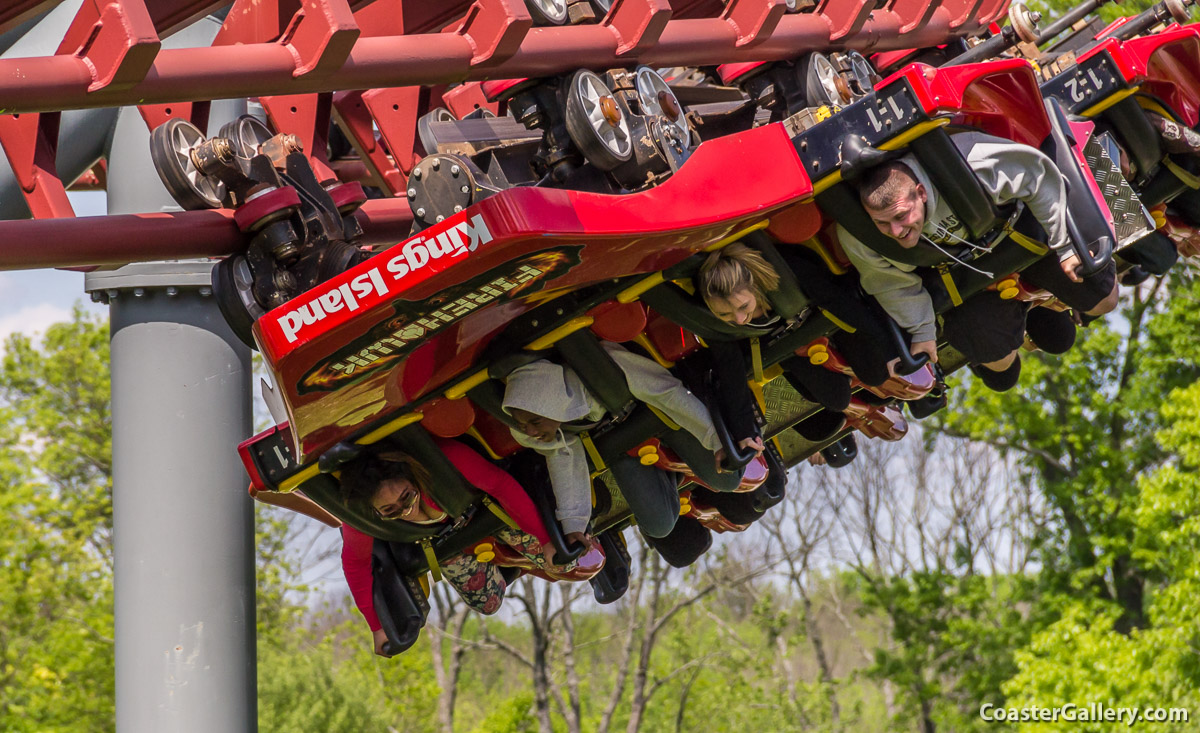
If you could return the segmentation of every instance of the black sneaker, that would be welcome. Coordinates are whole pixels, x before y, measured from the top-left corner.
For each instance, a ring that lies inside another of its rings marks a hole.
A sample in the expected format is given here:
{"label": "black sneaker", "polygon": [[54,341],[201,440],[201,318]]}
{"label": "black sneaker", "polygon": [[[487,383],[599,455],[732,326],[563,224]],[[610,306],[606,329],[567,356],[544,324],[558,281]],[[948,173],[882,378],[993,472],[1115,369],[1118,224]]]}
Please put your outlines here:
{"label": "black sneaker", "polygon": [[712,542],[711,531],[691,517],[681,516],[670,534],[661,538],[655,538],[642,534],[647,543],[657,551],[670,566],[677,568],[683,568],[692,564],[711,547]]}
{"label": "black sneaker", "polygon": [[1056,311],[1041,307],[1035,307],[1029,311],[1026,320],[1026,330],[1033,343],[1041,350],[1050,354],[1064,354],[1072,348],[1076,340],[1076,326],[1069,313]]}
{"label": "black sneaker", "polygon": [[1151,277],[1150,273],[1137,264],[1121,273],[1118,278],[1118,282],[1122,285],[1127,287],[1131,287],[1139,285]]}
{"label": "black sneaker", "polygon": [[841,431],[845,426],[845,416],[839,412],[833,412],[823,409],[807,417],[797,424],[793,428],[800,436],[811,442],[818,443],[823,442]]}
{"label": "black sneaker", "polygon": [[944,390],[939,390],[915,400],[910,400],[905,402],[911,415],[915,419],[920,420],[924,419],[946,407],[947,403],[947,396]]}
{"label": "black sneaker", "polygon": [[1018,384],[1021,368],[1020,356],[1018,355],[1007,369],[1000,371],[994,371],[978,365],[970,365],[970,370],[990,389],[997,392],[1005,392]]}

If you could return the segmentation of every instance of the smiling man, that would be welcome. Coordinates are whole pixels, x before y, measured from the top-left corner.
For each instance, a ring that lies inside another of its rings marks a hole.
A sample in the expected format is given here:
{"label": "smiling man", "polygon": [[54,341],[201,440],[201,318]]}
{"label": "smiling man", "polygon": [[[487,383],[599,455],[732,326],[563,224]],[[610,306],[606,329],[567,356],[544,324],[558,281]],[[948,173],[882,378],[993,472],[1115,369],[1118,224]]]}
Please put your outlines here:
{"label": "smiling man", "polygon": [[[838,225],[839,242],[860,276],[861,284],[910,336],[912,354],[926,354],[936,362],[938,321],[924,280],[936,266],[958,262],[974,270],[969,261],[980,247],[912,155],[869,169],[859,185],[860,201],[877,229],[900,246],[900,251],[878,252]],[[1076,272],[1080,262],[1068,239],[1066,182],[1051,159],[1033,147],[970,131],[951,137],[993,202],[999,206],[1015,205],[1015,230],[1049,248],[1049,253],[1021,273],[1022,280],[1048,291],[1081,315],[1097,316],[1115,309],[1118,300],[1114,265],[1083,279]],[[1027,305],[1021,301],[1001,299],[995,291],[984,291],[943,314],[943,334],[949,343],[964,354],[988,387],[1001,391],[1015,386],[1021,366],[1017,352],[1025,337]]]}

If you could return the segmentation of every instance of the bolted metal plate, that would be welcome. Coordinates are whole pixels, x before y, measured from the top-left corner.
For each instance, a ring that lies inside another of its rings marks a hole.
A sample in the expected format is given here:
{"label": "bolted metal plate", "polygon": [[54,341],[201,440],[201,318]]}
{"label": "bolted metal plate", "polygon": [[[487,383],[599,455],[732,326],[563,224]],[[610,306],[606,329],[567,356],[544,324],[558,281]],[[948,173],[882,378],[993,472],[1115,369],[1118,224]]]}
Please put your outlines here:
{"label": "bolted metal plate", "polygon": [[1116,247],[1120,248],[1150,233],[1155,227],[1152,219],[1110,155],[1109,150],[1116,150],[1115,142],[1105,133],[1100,135],[1093,135],[1083,149],[1084,157],[1099,187],[1111,213],[1117,238]]}

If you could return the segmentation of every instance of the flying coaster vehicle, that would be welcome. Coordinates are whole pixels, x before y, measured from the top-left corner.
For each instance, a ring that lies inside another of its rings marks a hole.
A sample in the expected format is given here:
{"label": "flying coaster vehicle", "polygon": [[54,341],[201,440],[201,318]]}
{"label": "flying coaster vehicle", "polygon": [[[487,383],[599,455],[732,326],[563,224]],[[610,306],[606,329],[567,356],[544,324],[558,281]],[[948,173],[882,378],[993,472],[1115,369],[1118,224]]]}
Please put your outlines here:
{"label": "flying coaster vehicle", "polygon": [[[374,598],[394,653],[414,644],[428,612],[428,581],[446,561],[464,554],[552,580],[590,580],[598,602],[612,602],[626,590],[631,570],[623,532],[631,523],[629,492],[667,491],[680,496],[676,530],[650,544],[675,566],[691,564],[710,547],[712,532],[741,532],[783,498],[788,467],[818,452],[834,467],[853,461],[858,436],[898,441],[909,424],[945,407],[945,374],[963,365],[961,356],[943,346],[937,366],[910,353],[907,335],[863,289],[838,241],[839,227],[890,259],[910,257],[872,223],[853,187],[870,169],[905,155],[917,160],[979,248],[966,261],[940,266],[930,290],[939,313],[988,288],[1043,309],[1064,308],[1020,276],[1048,250],[1013,232],[1014,211],[993,202],[953,141],[957,134],[980,132],[1042,150],[1067,180],[1069,242],[1085,276],[1116,262],[1127,284],[1166,271],[1200,219],[1200,175],[1192,149],[1165,133],[1200,123],[1200,35],[1183,0],[1169,0],[1108,26],[1090,20],[1100,3],[1087,4],[1042,29],[1039,16],[1002,0],[859,1],[705,0],[493,0],[438,4],[386,0],[348,5],[327,0],[323,19],[305,8],[288,26],[250,27],[231,13],[222,32],[233,38],[291,38],[313,66],[340,42],[336,23],[353,21],[365,40],[398,32],[407,44],[408,84],[368,89],[372,74],[329,75],[321,92],[260,98],[264,116],[245,116],[206,137],[194,115],[165,116],[154,126],[150,149],[162,182],[181,208],[228,212],[238,232],[213,270],[213,291],[232,330],[261,353],[272,379],[263,392],[277,424],[239,447],[256,497],[354,527],[374,538]],[[513,371],[544,358],[571,368],[609,415],[584,434],[593,485],[591,531],[604,558],[572,575],[550,576],[502,552],[494,534],[513,521],[492,499],[469,485],[437,446],[459,440],[519,478],[543,517],[559,558],[578,558],[589,549],[564,537],[539,458],[514,440],[515,420],[502,407],[505,380]],[[429,492],[452,521],[434,527],[386,520],[341,499],[337,476],[347,463],[382,445],[417,458],[433,477]],[[714,316],[693,281],[709,254],[736,243],[754,249],[780,274],[779,288],[766,294],[777,320],[736,326]],[[707,407],[723,448],[714,456],[653,406],[637,401],[606,343],[617,343],[673,372]],[[743,372],[766,448],[761,454],[735,442],[722,396],[732,378],[714,362],[715,344],[748,344]],[[852,379],[850,407],[832,414],[790,386],[783,365],[796,361]],[[838,337],[877,332],[878,358],[893,365],[886,381],[869,385],[856,377]],[[734,493],[711,491],[689,466],[718,461],[743,477]],[[386,215],[408,226],[407,235],[387,236],[375,226]]]}

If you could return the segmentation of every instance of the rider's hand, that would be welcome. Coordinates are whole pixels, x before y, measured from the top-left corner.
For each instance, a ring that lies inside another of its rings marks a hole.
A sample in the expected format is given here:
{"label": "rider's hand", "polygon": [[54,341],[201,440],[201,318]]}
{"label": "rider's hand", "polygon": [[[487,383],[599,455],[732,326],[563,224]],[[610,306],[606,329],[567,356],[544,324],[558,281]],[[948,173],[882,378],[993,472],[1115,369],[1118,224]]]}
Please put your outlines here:
{"label": "rider's hand", "polygon": [[1080,260],[1077,254],[1073,253],[1066,258],[1060,261],[1060,265],[1064,273],[1072,282],[1082,282],[1082,278],[1075,272],[1080,265]]}
{"label": "rider's hand", "polygon": [[723,466],[724,461],[726,457],[726,454],[723,448],[718,448],[714,454],[716,470],[719,474],[725,472]]}
{"label": "rider's hand", "polygon": [[807,461],[810,465],[817,466],[821,466],[826,465],[827,462],[824,455],[820,452],[817,452],[808,457]]}
{"label": "rider's hand", "polygon": [[590,536],[585,532],[574,532],[566,534],[566,539],[568,542],[575,541],[579,542],[585,545],[589,544],[591,540]]}
{"label": "rider's hand", "polygon": [[938,359],[937,350],[937,344],[935,340],[930,340],[911,343],[910,352],[914,357],[923,354],[928,355],[930,363],[937,363]]}
{"label": "rider's hand", "polygon": [[374,650],[375,654],[382,656],[387,656],[383,650],[383,646],[388,640],[385,632],[381,629],[372,632],[373,636]]}
{"label": "rider's hand", "polygon": [[756,456],[761,456],[765,449],[764,443],[761,437],[757,436],[749,438],[745,438],[738,443],[739,447],[745,450],[751,450],[755,451]]}

